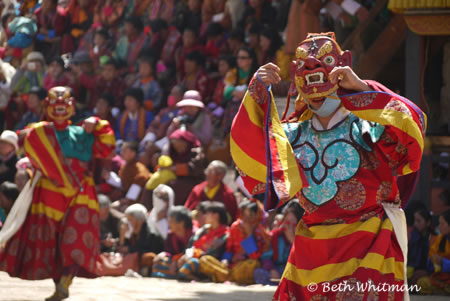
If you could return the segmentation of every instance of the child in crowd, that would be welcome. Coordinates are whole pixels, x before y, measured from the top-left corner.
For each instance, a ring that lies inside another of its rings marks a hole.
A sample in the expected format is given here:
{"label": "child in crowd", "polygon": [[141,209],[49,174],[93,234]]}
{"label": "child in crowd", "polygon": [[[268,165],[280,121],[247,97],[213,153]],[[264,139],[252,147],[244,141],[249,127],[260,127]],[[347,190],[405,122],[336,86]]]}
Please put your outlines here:
{"label": "child in crowd", "polygon": [[201,54],[203,51],[203,46],[200,45],[198,39],[198,28],[192,27],[193,26],[188,26],[183,29],[182,40],[182,45],[176,49],[174,57],[177,70],[177,76],[181,77],[184,76],[184,64],[186,55],[193,51],[199,51]]}
{"label": "child in crowd", "polygon": [[65,68],[65,64],[62,58],[58,56],[56,56],[51,59],[48,66],[47,73],[44,78],[43,85],[43,87],[47,90],[57,86],[66,86],[70,83],[64,72]]}
{"label": "child in crowd", "polygon": [[160,87],[154,76],[155,72],[155,68],[154,59],[150,57],[146,56],[142,56],[138,61],[138,70],[139,74],[137,79],[132,86],[136,88],[141,88],[144,93],[144,106],[146,110],[154,112],[159,109],[162,103],[162,92]]}
{"label": "child in crowd", "polygon": [[[119,76],[118,67],[118,63],[112,58],[110,58],[105,60],[100,66],[100,71],[95,81],[96,87],[96,95],[101,95],[107,91],[109,93],[114,97],[113,103],[113,107],[116,108],[115,111],[123,110],[124,106],[124,94],[126,90],[126,84],[124,80]],[[114,114],[115,118],[119,114]]]}
{"label": "child in crowd", "polygon": [[121,211],[125,210],[130,205],[138,201],[143,187],[151,175],[147,168],[141,163],[136,160],[138,149],[138,144],[135,142],[126,142],[122,145],[121,152],[121,156],[124,160],[125,164],[119,171],[118,175],[111,171],[104,171],[103,176],[107,183],[119,190],[122,198],[113,203],[113,207]]}
{"label": "child in crowd", "polygon": [[125,106],[125,110],[119,118],[117,128],[115,132],[117,140],[136,142],[140,141],[145,136],[145,132],[154,117],[153,113],[145,110],[143,106],[144,98],[144,94],[141,88],[129,88],[125,93],[125,98],[124,102]]}
{"label": "child in crowd", "polygon": [[94,115],[98,117],[103,120],[107,120],[111,125],[116,125],[117,121],[113,114],[114,98],[113,94],[108,93],[104,93],[98,98],[94,111]]}
{"label": "child in crowd", "polygon": [[47,90],[43,88],[39,87],[32,87],[28,95],[28,101],[27,103],[28,111],[23,115],[21,120],[16,124],[15,129],[17,130],[21,130],[33,123],[41,121],[43,116],[42,110],[42,106],[43,102],[47,96]]}
{"label": "child in crowd", "polygon": [[95,31],[93,43],[90,47],[89,54],[92,61],[95,69],[99,68],[101,61],[106,59],[112,55],[112,52],[110,48],[110,37],[108,31],[104,28],[99,28]]}

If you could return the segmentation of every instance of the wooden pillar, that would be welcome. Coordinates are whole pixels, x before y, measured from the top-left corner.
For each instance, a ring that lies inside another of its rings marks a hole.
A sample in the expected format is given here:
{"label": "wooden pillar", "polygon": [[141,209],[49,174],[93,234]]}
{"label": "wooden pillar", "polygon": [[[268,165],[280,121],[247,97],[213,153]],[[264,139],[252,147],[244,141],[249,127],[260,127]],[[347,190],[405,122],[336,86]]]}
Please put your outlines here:
{"label": "wooden pillar", "polygon": [[[421,85],[420,81],[422,56],[422,38],[408,29],[406,38],[405,53],[405,96],[419,106],[421,94],[420,89]],[[412,197],[411,201],[415,201],[419,200],[424,203],[430,210],[431,186],[431,152],[424,152],[421,164],[420,175],[415,191]]]}

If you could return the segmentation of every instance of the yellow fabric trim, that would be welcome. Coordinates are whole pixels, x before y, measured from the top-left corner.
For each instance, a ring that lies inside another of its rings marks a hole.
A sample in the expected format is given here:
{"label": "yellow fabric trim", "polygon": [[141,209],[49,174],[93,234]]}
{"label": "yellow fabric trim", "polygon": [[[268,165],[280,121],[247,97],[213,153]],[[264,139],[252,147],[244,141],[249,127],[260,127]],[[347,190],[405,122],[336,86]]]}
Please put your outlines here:
{"label": "yellow fabric trim", "polygon": [[282,167],[285,180],[286,188],[290,197],[294,197],[297,192],[304,186],[305,186],[300,176],[300,173],[296,159],[291,145],[282,126],[276,106],[273,100],[273,95],[271,95],[271,107],[272,117],[271,115],[273,133],[277,145],[278,153],[278,158],[280,159],[280,163]]}
{"label": "yellow fabric trim", "polygon": [[388,125],[393,126],[406,133],[411,137],[415,139],[419,145],[421,150],[423,151],[424,143],[424,139],[421,131],[415,121],[409,116],[407,114],[392,110],[380,109],[374,109],[372,110],[356,111],[352,111],[353,114],[363,119],[376,122],[382,125]]}
{"label": "yellow fabric trim", "polygon": [[409,163],[405,165],[402,170],[402,174],[405,175],[412,173],[413,171],[410,167]]}
{"label": "yellow fabric trim", "polygon": [[263,122],[264,116],[264,112],[256,102],[250,95],[248,91],[247,91],[244,97],[243,104],[247,112],[248,112],[249,118],[253,124],[261,128],[263,128],[264,124]]}
{"label": "yellow fabric trim", "polygon": [[108,134],[104,134],[99,136],[99,141],[103,144],[110,145],[114,145],[115,143],[115,139],[114,135]]}
{"label": "yellow fabric trim", "polygon": [[48,177],[48,173],[44,166],[35,152],[33,147],[31,145],[27,139],[25,139],[24,147],[26,152],[31,156],[34,161],[39,165],[39,169],[42,171],[43,175]]}
{"label": "yellow fabric trim", "polygon": [[95,131],[99,131],[100,130],[104,127],[109,125],[109,122],[106,120],[102,120],[98,121],[98,122],[95,127]]}
{"label": "yellow fabric trim", "polygon": [[411,9],[416,9],[439,8],[449,8],[450,6],[450,1],[448,0],[389,0],[388,6],[388,10],[389,9],[397,13],[403,13],[404,10]]}
{"label": "yellow fabric trim", "polygon": [[241,149],[236,143],[232,137],[230,137],[230,147],[231,153],[236,164],[245,174],[258,181],[265,183],[266,181],[266,166],[250,157],[243,151]]}
{"label": "yellow fabric trim", "polygon": [[63,180],[65,187],[70,187],[72,186],[69,182],[63,169],[60,163],[60,161],[54,150],[53,146],[52,145],[49,141],[46,134],[44,133],[44,129],[41,127],[39,127],[35,129],[38,135],[45,147],[49,154],[52,158]]}
{"label": "yellow fabric trim", "polygon": [[296,230],[296,235],[297,235],[313,239],[332,239],[344,237],[354,233],[360,231],[370,232],[376,234],[382,229],[387,229],[391,231],[393,230],[392,224],[389,219],[385,219],[383,222],[377,217],[373,217],[368,220],[364,222],[360,221],[350,224],[321,225],[314,226],[306,228],[299,223]]}
{"label": "yellow fabric trim", "polygon": [[219,184],[212,188],[210,188],[207,186],[206,185],[204,191],[206,195],[209,199],[213,199],[214,195],[215,196],[221,185],[222,184]]}
{"label": "yellow fabric trim", "polygon": [[55,185],[52,181],[47,178],[41,178],[37,185],[38,186],[50,191],[63,194],[64,197],[69,198],[74,196],[77,190],[69,188],[65,187],[59,187]]}
{"label": "yellow fabric trim", "polygon": [[316,283],[320,283],[351,275],[359,268],[368,268],[377,270],[382,274],[389,274],[394,273],[396,279],[404,280],[403,265],[403,261],[395,261],[395,257],[388,258],[376,253],[368,253],[363,259],[353,258],[345,262],[329,264],[324,265],[311,270],[297,269],[293,264],[288,262],[282,277],[292,281],[301,286],[306,286],[312,282]]}
{"label": "yellow fabric trim", "polygon": [[306,109],[305,112],[303,112],[299,119],[299,122],[308,120],[312,119],[313,115],[313,113],[310,109]]}
{"label": "yellow fabric trim", "polygon": [[97,200],[91,199],[90,199],[88,195],[80,194],[72,200],[70,206],[79,205],[87,205],[88,207],[89,208],[94,210],[99,211],[99,206]]}
{"label": "yellow fabric trim", "polygon": [[52,219],[56,221],[59,221],[63,219],[64,213],[60,211],[53,208],[47,206],[42,203],[37,203],[39,204],[32,204],[31,209],[31,213],[34,214],[43,214]]}
{"label": "yellow fabric trim", "polygon": [[[76,194],[77,190],[72,188],[63,187],[59,187],[54,184],[50,179],[46,178],[41,178],[41,180],[36,184],[40,187],[42,187],[47,190],[58,193],[61,193],[67,198],[73,197]],[[87,177],[81,182],[82,187],[84,183],[86,183],[90,186],[96,186],[92,177]]]}

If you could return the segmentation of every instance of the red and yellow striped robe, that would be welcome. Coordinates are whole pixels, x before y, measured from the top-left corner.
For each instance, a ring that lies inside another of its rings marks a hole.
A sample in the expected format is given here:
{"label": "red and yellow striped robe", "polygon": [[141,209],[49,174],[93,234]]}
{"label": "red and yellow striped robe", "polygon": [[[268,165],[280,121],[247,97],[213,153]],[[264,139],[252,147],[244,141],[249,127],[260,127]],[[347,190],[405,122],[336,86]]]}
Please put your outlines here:
{"label": "red and yellow striped robe", "polygon": [[[24,223],[20,229],[8,242],[4,250],[0,252],[0,270],[8,272],[10,276],[33,280],[49,278],[60,279],[63,269],[75,265],[79,266],[78,276],[87,277],[96,277],[96,262],[100,253],[99,220],[99,209],[94,182],[87,167],[88,162],[84,162],[76,158],[65,157],[59,143],[68,143],[59,141],[52,123],[42,122],[33,126],[31,131],[25,139],[24,146],[25,151],[34,167],[42,172],[42,176],[36,185],[30,210]],[[107,121],[98,120],[94,131],[91,135],[83,132],[84,136],[94,135],[88,139],[89,143],[83,146],[89,157],[108,157],[115,145],[114,134]]]}
{"label": "red and yellow striped robe", "polygon": [[[377,123],[384,128],[380,138],[373,142],[370,135],[362,137],[370,148],[364,148],[354,142],[350,142],[359,156],[359,165],[354,175],[348,179],[337,182],[337,192],[328,202],[314,202],[305,196],[304,190],[310,182],[302,176],[311,171],[301,169],[302,158],[296,159],[291,143],[295,144],[295,138],[289,139],[283,129],[276,111],[272,96],[258,80],[254,79],[251,84],[233,124],[231,135],[233,157],[250,192],[263,192],[268,179],[282,202],[297,195],[305,213],[296,230],[296,236],[284,274],[273,300],[402,300],[404,294],[401,290],[404,280],[404,257],[391,221],[387,216],[382,203],[400,207],[400,199],[396,180],[397,176],[410,174],[418,170],[423,150],[426,117],[416,105],[374,82],[367,82],[375,91],[340,96],[343,106],[359,119]],[[312,111],[306,110],[298,122],[311,122]],[[313,139],[320,139],[321,133],[317,131]],[[392,285],[398,285],[398,289],[390,289]],[[298,137],[305,134],[299,131]],[[372,284],[370,288],[364,286]]]}

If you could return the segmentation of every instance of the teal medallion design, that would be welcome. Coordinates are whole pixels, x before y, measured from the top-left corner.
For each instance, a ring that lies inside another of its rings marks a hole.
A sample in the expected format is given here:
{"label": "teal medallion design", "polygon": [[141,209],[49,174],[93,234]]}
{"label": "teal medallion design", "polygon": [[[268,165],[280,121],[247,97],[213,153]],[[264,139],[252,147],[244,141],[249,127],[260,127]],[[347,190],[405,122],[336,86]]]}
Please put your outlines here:
{"label": "teal medallion design", "polygon": [[338,191],[338,182],[349,180],[356,174],[359,168],[361,161],[359,153],[356,147],[358,145],[368,151],[372,151],[371,147],[367,144],[363,137],[367,135],[368,141],[374,143],[378,141],[385,128],[379,124],[362,120],[351,113],[348,117],[329,130],[320,131],[313,128],[311,119],[300,123],[293,123],[283,124],[284,129],[291,144],[298,162],[304,170],[310,187],[303,188],[302,193],[307,199],[316,205],[322,205],[333,199],[336,195]]}

